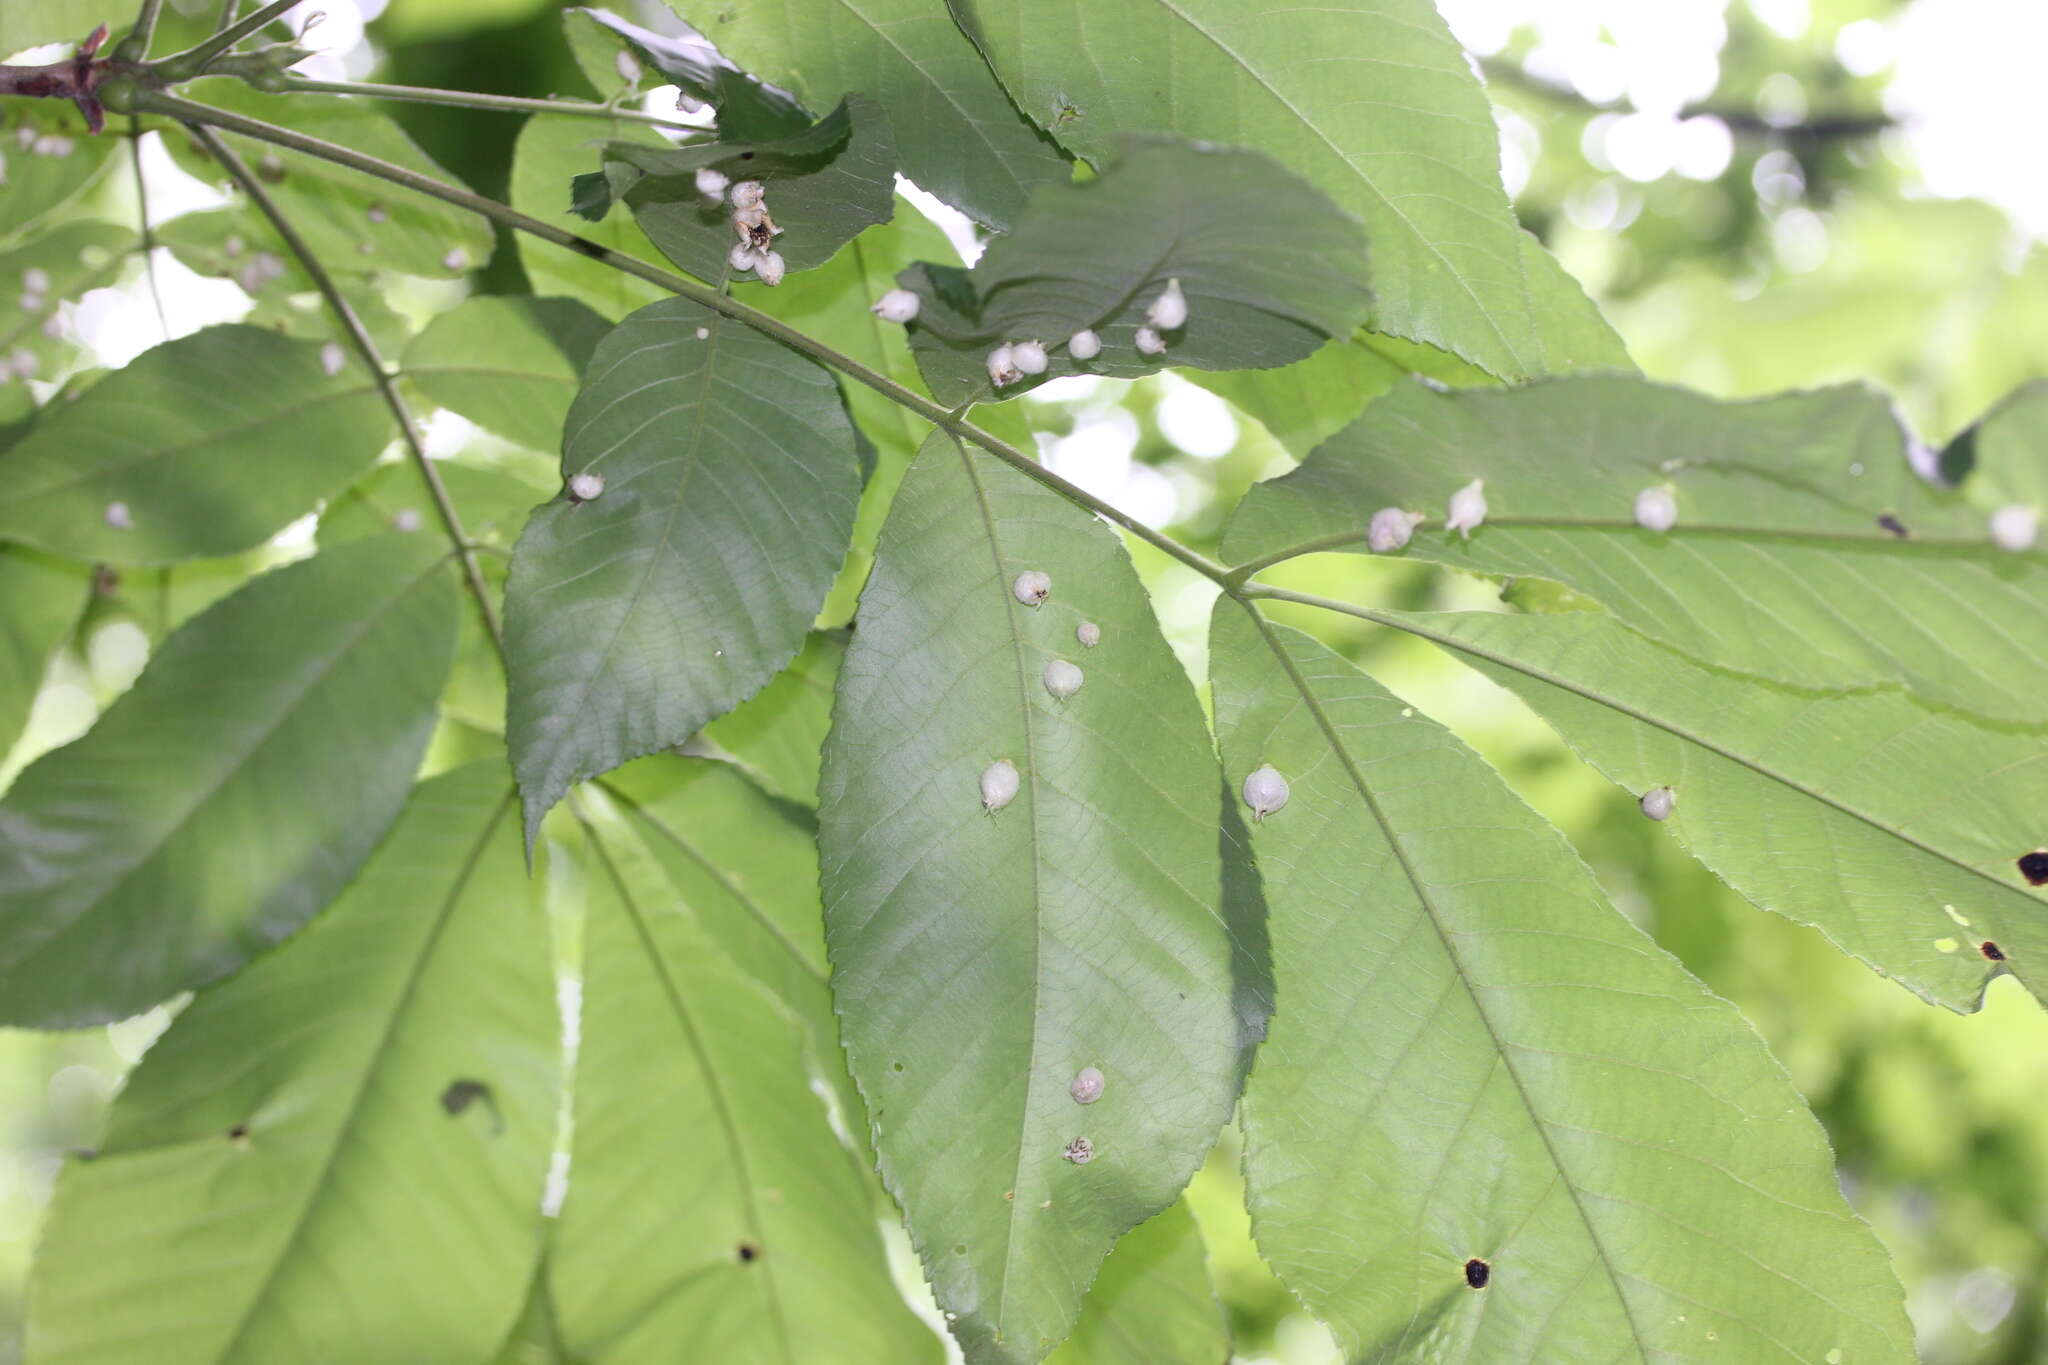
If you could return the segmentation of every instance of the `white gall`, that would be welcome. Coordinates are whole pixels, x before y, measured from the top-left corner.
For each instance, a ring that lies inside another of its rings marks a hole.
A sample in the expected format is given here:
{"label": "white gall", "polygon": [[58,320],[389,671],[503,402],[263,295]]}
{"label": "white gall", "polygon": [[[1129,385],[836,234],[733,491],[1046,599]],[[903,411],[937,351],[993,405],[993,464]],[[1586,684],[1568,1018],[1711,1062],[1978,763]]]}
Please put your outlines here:
{"label": "white gall", "polygon": [[46,294],[50,290],[52,281],[46,270],[31,267],[23,272],[22,287],[25,293],[37,295]]}
{"label": "white gall", "polygon": [[1176,330],[1185,325],[1188,317],[1188,305],[1178,278],[1170,279],[1161,294],[1155,298],[1146,311],[1146,319],[1149,324],[1162,331]]}
{"label": "white gall", "polygon": [[993,384],[999,387],[1015,382],[1022,378],[1022,373],[1015,364],[1013,347],[1006,344],[997,347],[989,352],[986,361],[987,371]]}
{"label": "white gall", "polygon": [[1460,532],[1469,541],[1471,530],[1480,526],[1486,519],[1488,508],[1483,489],[1483,480],[1475,479],[1456,491],[1449,501],[1446,529]]}
{"label": "white gall", "polygon": [[1085,1105],[1093,1103],[1102,1096],[1105,1086],[1105,1078],[1100,1070],[1092,1066],[1084,1068],[1077,1073],[1069,1087],[1070,1093],[1075,1102]]}
{"label": "white gall", "polygon": [[1087,1137],[1076,1137],[1067,1144],[1062,1153],[1065,1159],[1077,1165],[1087,1164],[1094,1159],[1095,1152],[1092,1142]]}
{"label": "white gall", "polygon": [[694,176],[695,187],[700,195],[714,201],[723,197],[730,183],[729,176],[710,166],[697,169]]}
{"label": "white gall", "polygon": [[1074,334],[1069,340],[1068,351],[1071,358],[1077,361],[1090,361],[1100,354],[1103,345],[1099,336],[1094,330],[1084,330]]}
{"label": "white gall", "polygon": [[1027,376],[1043,374],[1048,367],[1049,359],[1045,349],[1039,341],[1017,342],[1012,349],[1012,359],[1017,369]]}
{"label": "white gall", "polygon": [[1637,493],[1634,504],[1634,519],[1639,526],[1650,531],[1660,533],[1668,531],[1676,524],[1678,512],[1674,491],[1669,485],[1654,485]]}
{"label": "white gall", "polygon": [[887,292],[871,306],[871,311],[884,321],[895,323],[908,323],[916,318],[921,308],[921,297],[911,290],[898,288]]}
{"label": "white gall", "polygon": [[1140,326],[1134,334],[1134,343],[1138,351],[1143,355],[1152,356],[1163,354],[1166,349],[1166,342],[1159,332],[1149,326]]}
{"label": "white gall", "polygon": [[1995,545],[2001,549],[2012,552],[2024,552],[2033,546],[2038,535],[2040,518],[2037,509],[2028,505],[2014,504],[1998,508],[1990,518],[1990,535]]}
{"label": "white gall", "polygon": [[1254,822],[1261,821],[1267,816],[1282,809],[1291,797],[1288,781],[1270,765],[1262,765],[1247,776],[1242,786],[1242,797],[1252,811]]}
{"label": "white gall", "polygon": [[1053,659],[1046,666],[1043,676],[1043,682],[1048,693],[1056,699],[1063,701],[1078,692],[1083,684],[1083,672],[1078,666],[1064,659]]}
{"label": "white gall", "polygon": [[604,477],[598,473],[586,471],[570,476],[567,486],[570,497],[573,502],[580,503],[592,501],[603,493],[605,486]]}
{"label": "white gall", "polygon": [[1093,648],[1100,643],[1101,635],[1101,629],[1095,622],[1083,621],[1076,628],[1076,638],[1081,645],[1087,648]]}
{"label": "white gall", "polygon": [[734,271],[745,272],[755,269],[756,257],[750,246],[743,242],[734,246],[728,255],[728,264]]}
{"label": "white gall", "polygon": [[1007,806],[1019,792],[1021,784],[1020,773],[1008,759],[997,759],[982,772],[979,782],[981,798],[985,811],[993,813]]}
{"label": "white gall", "polygon": [[130,529],[133,523],[129,507],[125,502],[116,501],[108,503],[104,511],[105,522],[111,529],[122,530]]}
{"label": "white gall", "polygon": [[616,54],[615,66],[620,78],[628,84],[636,84],[641,76],[640,64],[630,52],[622,50]]}
{"label": "white gall", "polygon": [[1400,550],[1410,542],[1414,528],[1425,518],[1421,514],[1411,513],[1401,508],[1387,507],[1375,512],[1369,522],[1367,538],[1368,549],[1373,553],[1382,554]]}
{"label": "white gall", "polygon": [[464,271],[468,267],[469,261],[465,248],[455,247],[445,254],[441,261],[443,268],[452,272]]}
{"label": "white gall", "polygon": [[325,376],[331,378],[339,374],[346,362],[345,352],[338,342],[330,341],[322,345],[320,352],[320,366]]}
{"label": "white gall", "polygon": [[768,286],[778,286],[785,276],[785,259],[777,252],[771,250],[758,255],[755,261],[756,274],[761,283]]}
{"label": "white gall", "polygon": [[393,515],[392,524],[395,530],[402,533],[415,533],[421,528],[422,520],[418,510],[406,508],[400,510]]}
{"label": "white gall", "polygon": [[1654,788],[1644,793],[1639,800],[1639,806],[1644,816],[1655,821],[1663,821],[1672,814],[1676,803],[1676,794],[1674,789],[1668,785]]}
{"label": "white gall", "polygon": [[1018,601],[1025,605],[1035,607],[1044,602],[1050,593],[1052,584],[1049,575],[1040,570],[1029,570],[1018,575],[1013,584],[1013,593]]}
{"label": "white gall", "polygon": [[730,201],[736,209],[747,209],[759,206],[764,198],[764,186],[759,180],[747,180],[732,184],[730,191]]}

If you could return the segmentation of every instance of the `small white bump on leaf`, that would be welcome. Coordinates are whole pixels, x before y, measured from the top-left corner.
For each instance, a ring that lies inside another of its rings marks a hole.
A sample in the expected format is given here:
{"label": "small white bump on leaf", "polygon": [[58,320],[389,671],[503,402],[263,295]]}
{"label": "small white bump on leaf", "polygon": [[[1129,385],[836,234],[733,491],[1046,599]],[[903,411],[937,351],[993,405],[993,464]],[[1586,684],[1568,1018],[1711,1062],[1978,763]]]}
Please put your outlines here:
{"label": "small white bump on leaf", "polygon": [[23,347],[16,347],[9,355],[9,365],[14,375],[23,379],[33,379],[40,372],[41,360],[36,354]]}
{"label": "small white bump on leaf", "polygon": [[762,284],[773,287],[781,284],[785,274],[785,259],[777,252],[771,250],[760,254],[756,257],[755,266],[757,277]]}
{"label": "small white bump on leaf", "polygon": [[1012,348],[1012,360],[1017,369],[1027,376],[1043,374],[1048,367],[1049,359],[1044,346],[1035,340],[1016,343]]}
{"label": "small white bump on leaf", "polygon": [[883,320],[894,323],[908,323],[916,318],[921,308],[921,298],[912,290],[897,288],[887,292],[871,306],[870,311]]}
{"label": "small white bump on leaf", "polygon": [[442,268],[452,272],[460,272],[468,269],[469,261],[466,249],[458,246],[446,253],[441,261]]}
{"label": "small white bump on leaf", "polygon": [[1401,508],[1387,507],[1375,512],[1368,525],[1367,544],[1370,551],[1377,554],[1390,553],[1403,548],[1410,542],[1414,528],[1425,519],[1422,514],[1409,512]]}
{"label": "small white bump on leaf", "polygon": [[699,340],[707,340],[710,336],[710,328],[701,326],[695,329],[695,338]]}
{"label": "small white bump on leaf", "polygon": [[1138,351],[1143,355],[1152,356],[1163,354],[1166,349],[1166,342],[1159,332],[1149,326],[1140,326],[1134,334],[1134,343]]}
{"label": "small white bump on leaf", "polygon": [[733,271],[746,272],[755,269],[756,257],[750,246],[743,242],[734,246],[729,253],[728,262]]}
{"label": "small white bump on leaf", "polygon": [[573,474],[567,481],[568,492],[572,502],[581,503],[592,501],[603,493],[605,486],[605,480],[602,474],[589,471]]}
{"label": "small white bump on leaf", "polygon": [[1252,811],[1254,821],[1258,822],[1283,808],[1291,797],[1288,781],[1272,765],[1262,765],[1247,776],[1242,785],[1242,797]]}
{"label": "small white bump on leaf", "polygon": [[1446,529],[1460,532],[1469,541],[1471,529],[1479,527],[1485,520],[1488,513],[1488,506],[1483,490],[1483,479],[1475,479],[1456,491],[1449,501]]}
{"label": "small white bump on leaf", "polygon": [[392,524],[395,530],[402,533],[415,533],[421,528],[422,522],[419,511],[407,507],[395,513],[392,519]]}
{"label": "small white bump on leaf", "polygon": [[1075,1137],[1067,1144],[1062,1153],[1063,1158],[1076,1165],[1085,1165],[1094,1159],[1095,1151],[1091,1140],[1085,1137]]}
{"label": "small white bump on leaf", "polygon": [[331,378],[339,374],[346,362],[346,353],[338,342],[328,341],[320,348],[320,365],[324,375]]}
{"label": "small white bump on leaf", "polygon": [[1087,648],[1094,648],[1101,641],[1101,629],[1095,622],[1083,621],[1076,628],[1076,638],[1081,645]]}
{"label": "small white bump on leaf", "polygon": [[1102,343],[1098,334],[1092,330],[1084,330],[1074,334],[1069,340],[1068,351],[1071,358],[1077,361],[1089,361],[1099,355],[1102,349]]}
{"label": "small white bump on leaf", "polygon": [[616,54],[615,67],[621,79],[629,85],[637,84],[641,76],[641,68],[639,63],[631,53],[622,49]]}
{"label": "small white bump on leaf", "polygon": [[2032,547],[2038,535],[2040,516],[2036,508],[2019,503],[1998,508],[1991,516],[1989,525],[1991,538],[1998,548],[2011,552],[2024,552]]}
{"label": "small white bump on leaf", "polygon": [[1655,821],[1663,821],[1671,815],[1676,805],[1676,794],[1674,789],[1668,785],[1655,788],[1643,793],[1638,803],[1644,816]]}
{"label": "small white bump on leaf", "polygon": [[1090,1066],[1082,1069],[1075,1075],[1069,1087],[1070,1093],[1075,1102],[1083,1105],[1092,1104],[1102,1096],[1105,1086],[1105,1079],[1100,1069]]}
{"label": "small white bump on leaf", "polygon": [[1636,496],[1634,503],[1634,520],[1643,529],[1658,533],[1669,531],[1676,524],[1678,512],[1674,489],[1668,484],[1659,484],[1641,490]]}
{"label": "small white bump on leaf", "polygon": [[1055,658],[1047,663],[1043,675],[1043,683],[1050,696],[1063,701],[1081,690],[1084,679],[1082,670],[1070,661]]}
{"label": "small white bump on leaf", "polygon": [[1171,278],[1164,289],[1147,308],[1146,319],[1150,325],[1162,331],[1176,330],[1185,325],[1188,317],[1188,305],[1178,278]]}
{"label": "small white bump on leaf", "polygon": [[127,504],[121,500],[108,503],[104,511],[105,522],[111,529],[122,530],[130,529],[133,525],[131,513]]}
{"label": "small white bump on leaf", "polygon": [[1014,349],[1011,345],[1006,344],[998,346],[989,352],[986,358],[987,371],[993,384],[998,387],[1013,383],[1022,378],[1022,372],[1015,364]]}
{"label": "small white bump on leaf", "polygon": [[750,209],[759,206],[762,202],[765,191],[762,182],[757,180],[746,180],[732,184],[730,191],[730,201],[735,209]]}
{"label": "small white bump on leaf", "polygon": [[701,196],[714,201],[723,198],[730,184],[730,179],[726,174],[712,167],[702,167],[696,170],[694,177],[695,187]]}
{"label": "small white bump on leaf", "polygon": [[985,811],[993,813],[1007,806],[1019,792],[1021,784],[1020,773],[1008,759],[998,759],[985,768],[979,779],[981,798]]}
{"label": "small white bump on leaf", "polygon": [[1028,570],[1019,574],[1013,583],[1013,594],[1019,602],[1025,605],[1035,607],[1044,602],[1050,593],[1052,584],[1049,574],[1038,570]]}
{"label": "small white bump on leaf", "polygon": [[[387,221],[389,212],[380,204],[371,204],[366,210],[366,219],[373,225],[379,225]],[[239,240],[230,238],[231,242]]]}
{"label": "small white bump on leaf", "polygon": [[40,268],[31,267],[23,272],[22,287],[25,294],[38,295],[48,294],[52,282],[48,272]]}

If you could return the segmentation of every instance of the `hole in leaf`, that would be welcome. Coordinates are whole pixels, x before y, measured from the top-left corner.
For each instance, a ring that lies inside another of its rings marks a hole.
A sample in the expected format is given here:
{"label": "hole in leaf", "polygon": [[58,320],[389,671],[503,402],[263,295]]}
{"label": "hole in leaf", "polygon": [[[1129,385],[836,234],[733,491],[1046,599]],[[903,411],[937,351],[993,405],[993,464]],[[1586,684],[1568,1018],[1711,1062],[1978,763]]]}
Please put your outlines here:
{"label": "hole in leaf", "polygon": [[1491,1270],[1489,1263],[1482,1259],[1475,1257],[1466,1262],[1464,1268],[1466,1282],[1468,1287],[1476,1290],[1486,1288],[1490,1280]]}
{"label": "hole in leaf", "polygon": [[2031,885],[2040,886],[2048,883],[2048,850],[2038,849],[2021,855],[2017,860],[2017,867]]}
{"label": "hole in leaf", "polygon": [[1982,956],[1991,962],[2002,962],[2006,960],[2006,955],[1996,942],[1986,940],[1979,945]]}

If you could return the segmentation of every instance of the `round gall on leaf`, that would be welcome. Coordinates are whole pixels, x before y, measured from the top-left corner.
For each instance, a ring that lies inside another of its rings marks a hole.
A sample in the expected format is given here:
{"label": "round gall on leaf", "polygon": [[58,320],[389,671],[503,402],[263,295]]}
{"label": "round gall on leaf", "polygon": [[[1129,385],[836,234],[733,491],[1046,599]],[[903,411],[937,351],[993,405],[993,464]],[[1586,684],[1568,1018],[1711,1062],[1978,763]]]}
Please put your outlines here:
{"label": "round gall on leaf", "polygon": [[1137,329],[1134,335],[1134,343],[1138,351],[1143,355],[1152,356],[1163,354],[1166,349],[1166,342],[1157,330],[1149,326],[1142,326]]}
{"label": "round gall on leaf", "polygon": [[1470,539],[1470,531],[1482,525],[1488,513],[1488,507],[1483,491],[1483,480],[1475,479],[1454,493],[1449,502],[1446,529],[1460,532],[1466,539]]}
{"label": "round gall on leaf", "polygon": [[1020,773],[1008,759],[999,759],[989,765],[980,776],[980,794],[985,811],[993,813],[1007,806],[1019,792],[1021,784]]}
{"label": "round gall on leaf", "polygon": [[345,352],[338,342],[330,341],[323,344],[320,353],[320,364],[324,375],[331,378],[339,374],[346,362]]}
{"label": "round gall on leaf", "polygon": [[758,255],[755,262],[757,276],[761,283],[770,287],[779,285],[784,277],[785,271],[784,258],[777,252],[771,250]]}
{"label": "round gall on leaf", "polygon": [[702,167],[695,172],[695,186],[700,195],[708,199],[715,201],[723,197],[730,183],[728,176],[714,168]]}
{"label": "round gall on leaf", "polygon": [[1046,689],[1055,699],[1064,700],[1078,692],[1083,684],[1083,672],[1078,666],[1067,660],[1053,659],[1046,666],[1043,676],[1043,682]]}
{"label": "round gall on leaf", "polygon": [[2036,509],[2026,505],[2015,504],[1998,508],[1990,518],[1990,532],[1992,540],[1998,548],[2011,552],[2023,552],[2031,548],[2037,538],[2040,518]]}
{"label": "round gall on leaf", "polygon": [[1247,776],[1242,786],[1242,797],[1252,810],[1254,822],[1258,822],[1283,808],[1289,800],[1290,790],[1287,780],[1271,765],[1263,765]]}
{"label": "round gall on leaf", "polygon": [[1070,1093],[1075,1102],[1083,1105],[1092,1104],[1102,1096],[1105,1086],[1105,1078],[1100,1070],[1091,1066],[1079,1071],[1070,1084]]}
{"label": "round gall on leaf", "polygon": [[1048,367],[1049,359],[1041,342],[1033,340],[1015,344],[1012,350],[1012,359],[1017,369],[1025,375],[1034,376],[1044,373]]}
{"label": "round gall on leaf", "polygon": [[1091,1140],[1085,1137],[1076,1137],[1068,1143],[1062,1153],[1065,1159],[1077,1165],[1087,1164],[1094,1159],[1095,1152]]}
{"label": "round gall on leaf", "polygon": [[747,244],[743,242],[734,246],[729,254],[728,263],[733,270],[741,272],[751,271],[755,268],[756,260],[755,254]]}
{"label": "round gall on leaf", "polygon": [[732,184],[730,191],[730,201],[735,209],[750,209],[760,205],[764,196],[764,186],[759,180],[747,180]]}
{"label": "round gall on leaf", "polygon": [[1406,547],[1411,539],[1414,528],[1424,520],[1423,514],[1411,513],[1399,508],[1387,507],[1375,512],[1369,523],[1367,539],[1368,549],[1373,553],[1390,553]]}
{"label": "round gall on leaf", "polygon": [[130,510],[125,502],[115,501],[107,504],[104,513],[105,522],[111,529],[122,530],[130,529],[133,523]]}
{"label": "round gall on leaf", "polygon": [[1161,331],[1172,331],[1184,326],[1188,317],[1188,304],[1178,279],[1171,278],[1160,295],[1156,297],[1146,311],[1147,322]]}
{"label": "round gall on leaf", "polygon": [[568,489],[571,500],[578,503],[588,502],[600,496],[604,490],[605,480],[601,474],[593,472],[583,472],[571,476],[568,481]]}
{"label": "round gall on leaf", "polygon": [[986,357],[986,368],[992,383],[998,387],[1013,383],[1022,378],[1022,373],[1015,364],[1014,348],[1007,343],[991,350]]}
{"label": "round gall on leaf", "polygon": [[1074,334],[1069,340],[1068,351],[1071,358],[1077,361],[1084,361],[1092,360],[1100,354],[1103,345],[1098,334],[1092,330],[1084,330]]}
{"label": "round gall on leaf", "polygon": [[1081,645],[1087,648],[1093,648],[1100,643],[1101,635],[1101,628],[1094,622],[1085,621],[1076,626],[1076,638]]}
{"label": "round gall on leaf", "polygon": [[1650,531],[1660,533],[1668,531],[1676,524],[1678,512],[1674,491],[1669,484],[1645,488],[1637,494],[1634,503],[1634,519],[1639,526]]}
{"label": "round gall on leaf", "polygon": [[1656,821],[1663,821],[1671,815],[1675,807],[1676,797],[1675,790],[1668,785],[1657,787],[1646,792],[1640,797],[1639,805],[1642,812],[1647,818]]}
{"label": "round gall on leaf", "polygon": [[1019,602],[1025,605],[1035,607],[1044,602],[1050,593],[1052,584],[1049,575],[1042,571],[1028,570],[1018,575],[1013,584],[1013,594]]}
{"label": "round gall on leaf", "polygon": [[895,323],[908,323],[916,318],[921,308],[921,297],[911,290],[898,288],[887,292],[871,306],[871,312],[885,321]]}

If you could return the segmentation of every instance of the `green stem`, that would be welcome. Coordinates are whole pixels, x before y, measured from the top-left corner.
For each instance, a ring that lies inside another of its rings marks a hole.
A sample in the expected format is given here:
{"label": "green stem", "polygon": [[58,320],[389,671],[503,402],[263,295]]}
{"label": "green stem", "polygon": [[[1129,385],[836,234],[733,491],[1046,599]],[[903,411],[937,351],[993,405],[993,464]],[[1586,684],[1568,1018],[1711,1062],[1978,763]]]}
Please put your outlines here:
{"label": "green stem", "polygon": [[193,76],[201,74],[209,63],[247,36],[259,30],[294,7],[298,0],[275,0],[246,17],[229,24],[195,46],[166,59],[165,63],[180,71],[189,68]]}
{"label": "green stem", "polygon": [[340,145],[153,89],[137,95],[136,109],[219,128],[355,169],[480,215],[620,270],[742,323],[849,376],[960,439],[977,446],[1073,502],[1102,517],[1219,584],[1225,584],[1229,570],[1208,557],[1117,509],[1040,465],[1035,459],[939,404],[799,330],[710,287],[619,252],[490,199]]}
{"label": "green stem", "polygon": [[148,204],[147,186],[140,157],[141,120],[131,115],[129,122],[130,159],[138,202],[138,215],[145,267],[145,277],[164,340],[168,342],[171,338],[168,317],[160,287],[154,253],[157,244]]}
{"label": "green stem", "polygon": [[503,662],[506,656],[503,630],[459,514],[421,440],[408,404],[388,371],[377,346],[350,303],[297,230],[238,154],[208,127],[188,123],[191,132],[267,218],[314,283],[347,334],[399,426],[403,440],[437,510],[487,630]]}
{"label": "green stem", "polygon": [[133,28],[116,47],[112,55],[120,61],[139,62],[145,59],[158,22],[163,0],[143,0]]}
{"label": "green stem", "polygon": [[320,81],[289,75],[283,92],[358,96],[398,101],[500,111],[615,119],[701,134],[705,129],[668,117],[586,101],[520,97],[398,85],[342,81]]}

